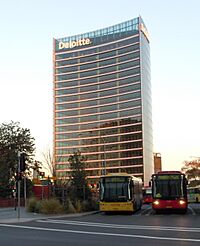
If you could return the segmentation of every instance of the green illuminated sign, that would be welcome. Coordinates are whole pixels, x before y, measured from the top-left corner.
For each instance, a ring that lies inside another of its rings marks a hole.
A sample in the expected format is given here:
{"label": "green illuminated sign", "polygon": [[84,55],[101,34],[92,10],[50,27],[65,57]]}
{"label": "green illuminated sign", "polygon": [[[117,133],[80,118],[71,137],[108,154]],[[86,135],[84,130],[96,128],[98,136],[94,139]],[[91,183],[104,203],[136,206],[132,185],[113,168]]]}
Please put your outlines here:
{"label": "green illuminated sign", "polygon": [[157,180],[179,180],[181,176],[179,175],[158,175],[157,178]]}
{"label": "green illuminated sign", "polygon": [[119,183],[123,182],[127,182],[127,178],[123,177],[106,177],[105,180],[106,183],[115,183],[119,182]]}

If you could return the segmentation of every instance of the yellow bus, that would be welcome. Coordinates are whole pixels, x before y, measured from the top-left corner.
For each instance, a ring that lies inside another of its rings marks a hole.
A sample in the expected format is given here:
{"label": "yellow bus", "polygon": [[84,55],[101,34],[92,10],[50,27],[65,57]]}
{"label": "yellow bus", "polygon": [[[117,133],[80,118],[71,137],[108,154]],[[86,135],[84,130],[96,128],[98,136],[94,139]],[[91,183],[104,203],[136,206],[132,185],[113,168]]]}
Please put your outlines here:
{"label": "yellow bus", "polygon": [[99,207],[100,211],[105,212],[125,212],[125,211],[129,212],[133,212],[137,210],[141,209],[142,203],[142,180],[133,176],[129,174],[123,173],[116,173],[112,174],[108,174],[100,177],[99,192],[99,200],[100,198]]}
{"label": "yellow bus", "polygon": [[189,187],[187,188],[188,196],[188,202],[198,202],[196,203],[200,202],[200,185],[193,187]]}

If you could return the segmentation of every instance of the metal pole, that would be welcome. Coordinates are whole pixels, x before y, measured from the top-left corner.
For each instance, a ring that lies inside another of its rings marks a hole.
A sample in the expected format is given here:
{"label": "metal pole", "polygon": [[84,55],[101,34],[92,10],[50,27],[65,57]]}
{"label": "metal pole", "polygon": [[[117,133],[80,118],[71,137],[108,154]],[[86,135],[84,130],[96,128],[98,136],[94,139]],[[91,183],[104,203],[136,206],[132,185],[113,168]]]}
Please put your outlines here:
{"label": "metal pole", "polygon": [[17,205],[17,196],[16,198],[17,190],[17,180],[15,180],[14,185],[14,195],[13,193],[14,197],[14,208],[16,211]]}
{"label": "metal pole", "polygon": [[18,176],[17,174],[18,180],[18,219],[20,219],[20,182],[21,184],[20,179],[20,152],[18,152]]}
{"label": "metal pole", "polygon": [[24,204],[26,209],[26,201],[27,195],[26,182],[26,178],[24,175]]}

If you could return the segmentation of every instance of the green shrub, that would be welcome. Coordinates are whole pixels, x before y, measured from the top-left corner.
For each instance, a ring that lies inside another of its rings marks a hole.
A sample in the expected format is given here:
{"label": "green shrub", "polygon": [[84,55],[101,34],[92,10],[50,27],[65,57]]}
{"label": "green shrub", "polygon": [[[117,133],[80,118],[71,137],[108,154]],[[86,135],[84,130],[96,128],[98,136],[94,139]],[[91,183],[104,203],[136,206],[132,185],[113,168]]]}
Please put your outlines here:
{"label": "green shrub", "polygon": [[90,209],[90,202],[88,200],[84,200],[84,202],[83,200],[81,204],[82,210],[81,208],[82,212],[84,212],[91,210]]}
{"label": "green shrub", "polygon": [[85,200],[83,201],[77,200],[75,203],[76,212],[78,213],[82,212],[93,211],[99,210],[98,203],[96,201],[90,200]]}
{"label": "green shrub", "polygon": [[64,207],[65,208],[65,212],[68,213],[76,213],[76,210],[71,200],[69,199],[67,199],[67,200]]}
{"label": "green shrub", "polygon": [[53,198],[49,199],[43,200],[40,202],[40,213],[47,214],[59,214],[64,212],[64,208],[63,207],[57,199]]}
{"label": "green shrub", "polygon": [[31,198],[27,200],[27,211],[30,212],[46,214],[53,214],[72,213],[77,213],[95,210],[98,210],[98,203],[95,201],[91,200],[87,200],[81,201],[80,200],[72,201],[69,197],[66,201],[64,205],[60,205],[62,204],[58,200],[54,198],[42,200],[39,200],[34,197]]}
{"label": "green shrub", "polygon": [[32,198],[28,199],[27,204],[27,211],[30,212],[36,212],[36,209],[38,201],[35,197],[30,197]]}
{"label": "green shrub", "polygon": [[41,200],[37,200],[37,202],[35,206],[35,211],[33,212],[37,213],[40,213],[41,207]]}
{"label": "green shrub", "polygon": [[92,211],[98,211],[99,209],[99,204],[97,200],[90,200],[89,205],[89,210]]}
{"label": "green shrub", "polygon": [[77,200],[75,203],[75,208],[77,213],[83,212],[82,211],[82,204],[80,200]]}

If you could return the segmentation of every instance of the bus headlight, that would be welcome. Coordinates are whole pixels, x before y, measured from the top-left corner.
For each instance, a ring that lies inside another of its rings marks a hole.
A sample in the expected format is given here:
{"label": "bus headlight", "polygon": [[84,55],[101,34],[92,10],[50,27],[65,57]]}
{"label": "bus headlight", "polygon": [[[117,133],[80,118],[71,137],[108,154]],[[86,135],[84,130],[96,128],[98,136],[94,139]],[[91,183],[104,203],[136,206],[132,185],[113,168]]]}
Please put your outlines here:
{"label": "bus headlight", "polygon": [[181,205],[185,204],[186,202],[184,200],[180,200],[179,203]]}
{"label": "bus headlight", "polygon": [[155,205],[159,205],[159,201],[157,200],[156,200],[152,203]]}

